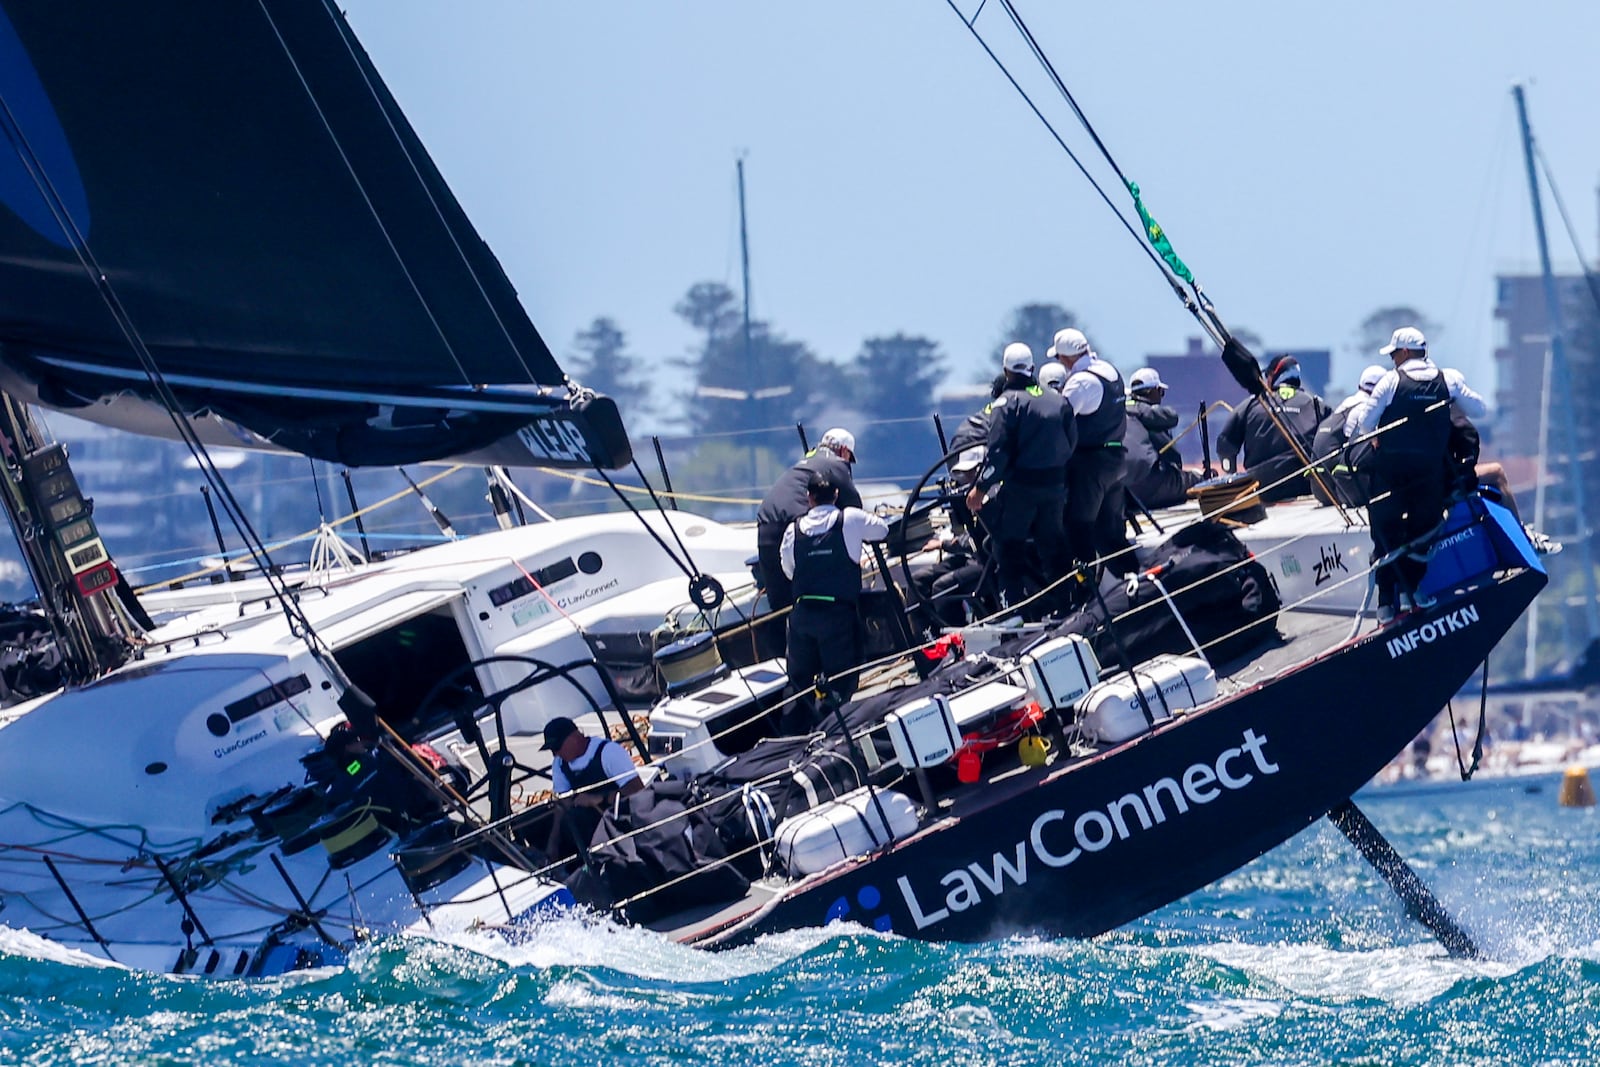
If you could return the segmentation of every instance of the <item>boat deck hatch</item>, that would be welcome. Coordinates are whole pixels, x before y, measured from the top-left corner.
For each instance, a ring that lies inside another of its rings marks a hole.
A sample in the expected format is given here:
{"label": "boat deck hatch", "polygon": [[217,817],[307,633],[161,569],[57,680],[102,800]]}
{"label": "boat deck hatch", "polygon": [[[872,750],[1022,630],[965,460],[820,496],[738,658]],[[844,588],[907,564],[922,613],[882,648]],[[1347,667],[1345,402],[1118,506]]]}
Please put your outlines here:
{"label": "boat deck hatch", "polygon": [[475,696],[483,695],[473,671],[465,669],[471,661],[457,621],[446,604],[388,627],[336,652],[336,659],[352,680],[375,701],[380,717],[409,741],[449,722],[448,702],[440,702],[425,720],[419,717],[421,700],[443,679],[452,675]]}

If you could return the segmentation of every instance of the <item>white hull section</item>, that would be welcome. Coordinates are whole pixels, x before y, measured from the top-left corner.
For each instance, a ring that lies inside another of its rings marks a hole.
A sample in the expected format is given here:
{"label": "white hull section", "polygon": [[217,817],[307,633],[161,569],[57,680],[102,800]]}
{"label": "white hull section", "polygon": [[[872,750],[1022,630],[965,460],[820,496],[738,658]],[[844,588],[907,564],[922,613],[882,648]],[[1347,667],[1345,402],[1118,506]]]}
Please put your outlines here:
{"label": "white hull section", "polygon": [[[245,809],[305,783],[304,757],[344,718],[330,677],[292,632],[260,579],[146,596],[145,605],[160,624],[141,658],[93,684],[14,707],[0,728],[0,921],[136,968],[227,976],[270,973],[342,959],[344,950],[365,935],[505,925],[571,900],[564,887],[476,856],[441,884],[413,893],[390,855],[399,840],[375,825],[324,844],[312,833],[288,841],[249,819]],[[346,669],[374,696],[385,719],[399,724],[418,711],[430,683],[455,672],[482,695],[524,679],[529,668],[511,659],[470,667],[492,657],[532,658],[559,666],[595,656],[584,635],[649,630],[687,602],[687,580],[631,514],[576,518],[482,535],[319,579],[291,574],[301,609]],[[670,521],[700,569],[733,590],[750,582],[745,560],[754,553],[754,531],[729,528],[685,513],[645,517],[666,538]],[[505,726],[512,735],[533,735],[554,715],[584,716],[611,703],[595,670],[507,697]],[[446,718],[435,730],[411,723],[444,753],[470,748]]]}
{"label": "white hull section", "polygon": [[[1347,509],[1348,524],[1336,508],[1320,505],[1311,497],[1266,505],[1267,517],[1258,523],[1233,528],[1235,533],[1275,580],[1285,609],[1349,615],[1359,611],[1369,586],[1368,568],[1372,558],[1372,543],[1364,508]],[[1139,544],[1156,545],[1178,529],[1201,518],[1197,504],[1190,504],[1155,513],[1166,533],[1157,533],[1147,528]]]}
{"label": "white hull section", "polygon": [[[149,595],[143,602],[159,624],[141,658],[91,685],[16,707],[0,731],[0,893],[3,921],[131,967],[223,976],[264,974],[336,961],[365,935],[507,925],[570,900],[564,887],[500,864],[486,847],[415,893],[391,856],[400,840],[375,825],[322,840],[249,817],[249,809],[304,785],[307,757],[344,717],[332,678],[291,630],[264,581],[255,579]],[[687,579],[633,515],[617,514],[570,519],[482,535],[331,575],[290,575],[301,610],[353,679],[376,700],[382,718],[482,774],[482,759],[448,716],[419,721],[429,689],[449,678],[481,697],[516,685],[536,661],[558,667],[594,658],[590,638],[646,634],[686,611]],[[1267,521],[1239,531],[1278,582],[1285,606],[1350,612],[1366,590],[1367,533],[1306,502],[1272,506]],[[500,702],[509,743],[527,753],[545,722],[557,714],[581,719],[612,703],[599,675],[587,666],[556,682],[516,691]],[[738,602],[753,600],[746,560],[754,554],[754,532],[677,512],[644,518],[670,544],[669,522],[701,571],[717,578]],[[1193,507],[1163,513],[1164,537],[1199,515]]]}

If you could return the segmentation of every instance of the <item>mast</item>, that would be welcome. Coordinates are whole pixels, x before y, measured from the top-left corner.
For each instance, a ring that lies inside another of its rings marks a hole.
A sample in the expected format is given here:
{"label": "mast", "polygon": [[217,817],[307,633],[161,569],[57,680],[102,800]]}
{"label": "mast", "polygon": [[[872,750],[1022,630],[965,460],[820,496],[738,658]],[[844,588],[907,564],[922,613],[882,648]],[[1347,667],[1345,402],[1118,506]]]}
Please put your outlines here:
{"label": "mast", "polygon": [[1565,331],[1560,301],[1553,275],[1543,217],[1541,196],[1536,174],[1532,135],[1528,119],[1523,86],[1515,85],[1512,90],[1516,103],[1539,252],[1549,331],[1550,363],[1557,378],[1556,387],[1562,397],[1563,433],[1567,453],[1568,473],[1576,519],[1577,538],[1583,575],[1587,637],[1591,643],[1600,635],[1600,616],[1590,542],[1591,532],[1587,512],[1582,468],[1579,457],[1572,405],[1572,384],[1564,347]]}
{"label": "mast", "polygon": [[27,406],[6,392],[0,391],[0,449],[5,459],[0,474],[0,504],[6,513],[62,657],[65,680],[70,684],[84,683],[122,664],[140,627],[133,619],[143,613],[119,599],[124,582],[97,532],[91,500],[83,495],[70,468],[65,447],[46,443]]}
{"label": "mast", "polygon": [[[756,375],[752,360],[750,271],[743,157],[736,160],[739,211],[742,284],[742,315],[743,359],[747,399],[753,403],[757,398]],[[757,447],[752,436],[750,447],[751,491],[758,491],[760,484]]]}
{"label": "mast", "polygon": [[753,369],[750,364],[751,348],[751,311],[749,255],[743,158],[736,160],[740,224],[743,318],[742,324],[744,353],[748,388],[753,398],[755,391]]}
{"label": "mast", "polygon": [[[1536,529],[1543,530],[1545,526],[1548,474],[1546,467],[1546,458],[1548,454],[1552,371],[1551,348],[1547,342],[1542,365],[1538,453],[1538,465],[1533,522]],[[1529,611],[1524,654],[1524,677],[1531,679],[1536,675],[1538,638],[1540,626],[1538,605],[1536,601]],[[1569,641],[1568,655],[1571,650]]]}

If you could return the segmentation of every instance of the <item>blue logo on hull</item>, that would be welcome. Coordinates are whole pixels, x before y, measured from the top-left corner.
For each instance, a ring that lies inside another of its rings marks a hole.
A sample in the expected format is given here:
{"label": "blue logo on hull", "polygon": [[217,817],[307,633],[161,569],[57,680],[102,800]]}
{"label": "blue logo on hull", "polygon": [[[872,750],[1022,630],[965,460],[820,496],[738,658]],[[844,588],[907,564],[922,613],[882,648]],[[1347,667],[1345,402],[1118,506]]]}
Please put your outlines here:
{"label": "blue logo on hull", "polygon": [[[21,42],[8,18],[0,9],[0,104],[0,135],[4,136],[5,147],[0,152],[0,202],[44,239],[67,249],[73,245],[39,185],[42,179],[67,212],[77,231],[87,237],[90,219],[86,190],[65,132]],[[44,170],[38,181],[25,160],[35,161]]]}
{"label": "blue logo on hull", "polygon": [[[863,912],[873,912],[882,904],[882,894],[875,886],[867,885],[856,892],[856,903]],[[839,897],[831,904],[826,913],[825,924],[852,918],[852,906],[848,897]],[[882,914],[874,916],[869,914],[858,919],[879,932],[892,932],[893,920],[892,915]]]}

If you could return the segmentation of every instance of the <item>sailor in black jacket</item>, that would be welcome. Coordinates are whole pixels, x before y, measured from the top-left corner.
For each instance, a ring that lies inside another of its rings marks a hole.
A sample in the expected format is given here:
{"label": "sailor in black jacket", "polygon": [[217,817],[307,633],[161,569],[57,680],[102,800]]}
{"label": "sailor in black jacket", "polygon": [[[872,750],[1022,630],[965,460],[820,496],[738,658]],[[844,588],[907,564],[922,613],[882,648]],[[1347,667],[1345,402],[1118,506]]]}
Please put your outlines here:
{"label": "sailor in black jacket", "polygon": [[[1296,473],[1304,464],[1269,415],[1262,398],[1253,396],[1233,412],[1217,441],[1223,468],[1233,471],[1242,448],[1244,470],[1258,481],[1265,501],[1277,501],[1305,495],[1311,490],[1305,473]],[[1301,387],[1301,367],[1292,356],[1284,355],[1273,359],[1265,373],[1272,401],[1286,426],[1309,457],[1318,425],[1330,412],[1324,400]]]}
{"label": "sailor in black jacket", "polygon": [[1185,502],[1188,490],[1198,480],[1194,472],[1184,470],[1181,455],[1173,442],[1173,432],[1179,421],[1177,409],[1161,404],[1168,389],[1154,368],[1141,368],[1130,376],[1126,407],[1128,418],[1124,441],[1127,458],[1127,490],[1147,508],[1171,507]]}
{"label": "sailor in black jacket", "polygon": [[[1061,396],[1036,384],[1032,351],[1021,342],[1008,345],[1003,354],[1005,389],[992,405],[985,462],[966,500],[974,515],[983,508],[986,493],[999,484],[1000,519],[990,529],[997,546],[999,577],[1006,605],[1014,606],[1026,599],[1026,543],[1031,533],[1044,566],[1043,582],[1047,585],[1065,575],[1071,563],[1063,525],[1067,463],[1073,453],[1076,434],[1075,420]],[[1036,618],[1044,613],[1044,605],[1036,605],[1028,614]]]}
{"label": "sailor in black jacket", "polygon": [[[1379,351],[1392,359],[1394,368],[1379,380],[1357,420],[1361,435],[1379,432],[1371,439],[1373,455],[1362,467],[1371,473],[1371,501],[1368,506],[1375,551],[1383,555],[1417,540],[1439,524],[1458,467],[1451,451],[1454,406],[1480,413],[1484,404],[1456,370],[1439,367],[1429,358],[1425,336],[1416,327],[1403,327],[1394,331],[1390,344]],[[1376,574],[1379,620],[1386,621],[1415,607],[1431,607],[1431,600],[1416,592],[1427,567],[1415,549],[1381,569]]]}
{"label": "sailor in black jacket", "polygon": [[1065,364],[1069,372],[1064,391],[1078,425],[1078,443],[1068,470],[1068,504],[1067,525],[1072,551],[1081,566],[1100,558],[1106,560],[1108,568],[1119,575],[1136,571],[1137,563],[1124,534],[1124,437],[1126,422],[1124,383],[1117,369],[1092,350],[1084,333],[1070,327],[1056,333],[1050,354]]}
{"label": "sailor in black jacket", "polygon": [[[854,506],[837,507],[838,489],[822,474],[813,474],[808,483],[808,511],[790,525],[780,545],[782,571],[792,580],[795,602],[788,628],[787,671],[795,692],[808,693],[815,686],[828,692],[841,704],[854,694],[857,678],[854,668],[861,663],[861,630],[857,606],[861,591],[861,555],[864,542],[884,540],[889,532],[885,521]],[[785,717],[786,725],[809,729],[817,720],[794,714]],[[793,706],[800,713],[807,701],[803,699]]]}
{"label": "sailor in black jacket", "polygon": [[757,543],[758,555],[771,609],[777,611],[790,607],[794,601],[791,583],[781,567],[779,547],[789,526],[810,509],[807,492],[808,483],[813,475],[820,474],[838,490],[838,506],[859,508],[863,502],[853,483],[851,468],[855,461],[855,440],[853,434],[841,427],[827,430],[816,447],[780,477],[761,503],[757,513]]}

